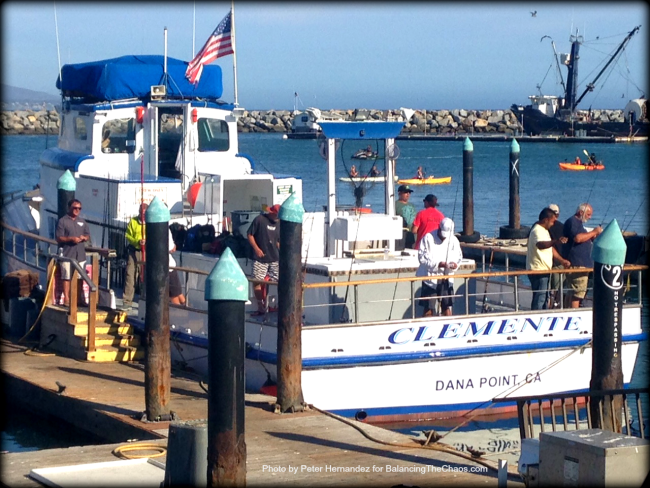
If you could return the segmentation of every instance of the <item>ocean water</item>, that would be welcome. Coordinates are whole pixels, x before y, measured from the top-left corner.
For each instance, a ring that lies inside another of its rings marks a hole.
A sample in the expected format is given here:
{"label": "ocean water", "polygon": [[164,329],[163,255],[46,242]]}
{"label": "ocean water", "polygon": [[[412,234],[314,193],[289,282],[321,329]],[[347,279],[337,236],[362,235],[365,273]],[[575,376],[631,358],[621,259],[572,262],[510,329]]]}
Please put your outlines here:
{"label": "ocean water", "polygon": [[[592,204],[595,212],[589,225],[606,224],[616,218],[621,229],[648,235],[648,144],[595,144],[587,146],[567,143],[520,143],[520,212],[522,225],[530,225],[536,221],[540,210],[550,203],[559,204],[562,220],[568,218],[579,204],[586,201]],[[255,162],[257,171],[300,176],[303,183],[303,204],[307,212],[322,210],[327,203],[327,164],[320,155],[317,142],[313,140],[286,140],[279,134],[241,134],[239,152],[249,154]],[[452,177],[451,184],[415,188],[411,201],[420,209],[425,194],[432,193],[437,196],[442,212],[456,220],[458,229],[462,228],[463,172],[463,140],[457,141],[397,141],[400,155],[396,163],[396,174],[403,178],[415,177],[418,166],[423,166],[427,175]],[[509,161],[510,141],[490,142],[476,141],[474,145],[474,196],[475,230],[489,237],[497,236],[499,226],[508,225],[509,206]],[[33,188],[38,181],[40,153],[48,146],[56,145],[55,138],[43,136],[3,136],[1,148],[2,162],[2,193]],[[499,451],[510,449],[518,438],[515,418],[495,423],[472,422],[461,431],[471,431],[490,439]],[[337,148],[337,177],[347,176],[350,165],[355,164],[361,174],[367,174],[372,163],[354,160],[349,157],[368,143],[349,140]],[[558,162],[583,157],[583,150],[594,152],[606,166],[605,171],[583,172],[559,171]],[[647,386],[648,346],[646,341],[642,344],[632,386]],[[383,212],[383,184],[366,187],[363,205]],[[449,424],[419,423],[415,425],[394,424],[382,426],[409,433],[416,433],[433,428],[440,431],[451,428]],[[337,181],[337,205],[353,205],[355,201],[353,184]],[[3,450],[46,448],[46,444],[22,447],[20,438],[7,439],[8,432],[3,432]],[[643,328],[648,331],[648,303],[643,308]],[[378,169],[383,170],[383,161],[377,160]]]}
{"label": "ocean water", "polygon": [[[530,225],[535,222],[541,209],[550,203],[559,204],[562,219],[568,218],[580,203],[587,201],[594,207],[593,217],[588,225],[608,224],[615,217],[622,229],[644,235],[648,234],[648,144],[593,144],[584,146],[572,143],[520,143],[520,225]],[[240,152],[251,155],[258,171],[293,175],[303,178],[303,204],[306,211],[322,210],[327,203],[327,163],[321,158],[316,140],[284,140],[281,134],[240,134]],[[401,179],[414,177],[419,166],[423,166],[427,175],[452,177],[451,184],[417,187],[410,200],[420,209],[425,195],[431,193],[437,195],[441,212],[457,221],[457,230],[462,229],[463,173],[463,140],[455,141],[397,141],[400,155],[396,163],[396,173]],[[510,142],[490,142],[478,141],[473,143],[475,230],[489,237],[497,236],[500,225],[509,225],[509,160]],[[38,182],[38,157],[47,145],[55,145],[55,138],[43,136],[2,136],[2,193],[31,188]],[[361,174],[368,174],[370,162],[350,159],[352,154],[368,144],[364,141],[342,142],[337,151],[337,175],[342,178],[353,163]],[[561,171],[558,166],[559,161],[574,160],[576,156],[584,157],[583,150],[594,152],[607,168],[602,171]],[[364,204],[383,212],[383,183],[365,188]],[[337,205],[353,205],[355,201],[353,184],[337,181]],[[377,160],[378,169],[383,170],[383,161]]]}

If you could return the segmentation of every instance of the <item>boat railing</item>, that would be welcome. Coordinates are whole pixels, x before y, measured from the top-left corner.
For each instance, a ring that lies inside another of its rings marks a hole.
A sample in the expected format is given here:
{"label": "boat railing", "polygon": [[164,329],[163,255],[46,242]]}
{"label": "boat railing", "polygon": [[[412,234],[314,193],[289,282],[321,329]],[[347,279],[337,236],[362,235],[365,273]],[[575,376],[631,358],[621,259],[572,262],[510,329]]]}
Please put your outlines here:
{"label": "boat railing", "polygon": [[[48,255],[48,275],[51,280],[55,280],[53,268],[55,263],[59,266],[65,262],[70,263],[71,271],[69,301],[68,323],[76,325],[79,325],[79,303],[82,302],[88,307],[87,318],[87,344],[86,348],[88,352],[92,352],[96,351],[95,335],[96,315],[97,311],[99,287],[99,263],[100,255],[98,252],[86,251],[86,257],[90,261],[91,269],[91,274],[89,277],[86,271],[79,262],[71,258],[66,257],[61,254]],[[79,298],[79,278],[88,285],[88,301]],[[52,301],[56,306],[58,303],[58,298],[56,295]]]}
{"label": "boat railing", "polygon": [[[436,298],[420,298],[419,293],[421,283],[431,277],[404,276],[406,277],[312,283],[303,283],[303,308],[306,316],[305,325],[323,325],[333,323],[359,323],[384,321],[398,318],[415,319],[418,315],[416,306],[424,300],[436,300]],[[462,313],[454,311],[454,315],[463,314],[529,311],[532,291],[528,283],[528,276],[535,274],[558,274],[562,278],[571,273],[589,273],[594,271],[588,267],[542,271],[521,270],[507,271],[477,272],[435,277],[439,279],[451,278],[464,284],[456,287],[452,298],[461,304]],[[184,273],[197,275],[204,280],[209,275],[208,271],[187,267],[178,266],[170,268],[180,272],[186,298],[186,308],[206,312],[207,308],[201,293],[190,294]],[[642,295],[642,273],[649,268],[644,265],[624,265],[624,276],[630,276],[636,272],[637,280],[627,280],[625,303],[639,303]],[[395,304],[401,304],[406,313],[388,314],[384,319],[377,319],[376,310],[382,306],[392,311]],[[388,297],[384,294],[361,291],[375,287],[406,287]],[[331,316],[339,315],[332,312],[325,312],[317,323],[310,319],[310,314],[318,314],[318,309],[342,310],[341,320],[331,320]],[[277,282],[258,280],[247,276],[250,285],[261,284],[277,287]],[[559,293],[558,297],[563,297],[566,290],[564,279],[559,279],[559,287],[548,291]],[[591,302],[592,287],[588,287],[585,306]],[[329,301],[318,294],[328,288]],[[370,318],[363,318],[362,313],[373,308]],[[560,309],[569,308],[560,301],[553,308]],[[310,292],[322,299],[309,299]],[[346,288],[343,293],[336,293],[335,288]],[[249,296],[253,301],[252,285],[249,290]]]}
{"label": "boat railing", "polygon": [[[54,240],[13,227],[0,221],[2,236],[1,251],[27,267],[46,273],[50,257],[58,255],[59,244]],[[114,249],[89,246],[85,248],[88,253],[96,253],[99,258],[99,271],[106,268],[106,275],[103,280],[98,276],[99,282],[104,284],[106,289],[110,290],[110,284],[111,262],[117,257]]]}
{"label": "boat railing", "polygon": [[[306,294],[309,290],[332,289],[330,295],[336,297],[326,302],[306,299],[302,307],[306,310],[325,307],[349,310],[349,314],[341,313],[341,320],[331,320],[327,323],[347,323],[376,322],[394,319],[393,316],[383,319],[378,319],[378,309],[386,302],[391,306],[391,316],[393,313],[393,305],[402,301],[404,311],[399,318],[416,319],[417,304],[424,300],[436,300],[436,297],[417,297],[420,283],[433,278],[426,276],[422,277],[410,276],[395,278],[309,283],[303,285]],[[433,277],[437,279],[451,278],[463,282],[450,297],[462,304],[462,315],[478,313],[502,312],[516,312],[530,309],[531,288],[527,284],[529,275],[558,275],[562,278],[573,273],[589,273],[594,270],[588,268],[573,268],[542,271],[523,270],[488,272],[476,272],[467,274],[443,275]],[[649,268],[644,265],[627,265],[623,267],[625,277],[636,272],[637,277],[635,283],[627,279],[626,294],[626,303],[639,303],[642,295],[642,273]],[[377,298],[382,294],[369,292],[362,293],[359,289],[374,286],[381,287],[394,286],[396,290],[403,283],[409,291],[400,293],[394,293],[392,298]],[[558,288],[550,290],[559,292],[559,297],[563,297],[565,290],[564,280],[560,279]],[[561,309],[568,308],[561,298],[554,308]],[[343,287],[347,289],[340,297],[333,289]],[[586,304],[591,301],[592,287],[587,290]],[[306,325],[321,325],[306,319]],[[476,283],[484,284],[484,288],[476,287]],[[510,278],[509,284],[504,282],[504,278]],[[454,310],[453,315],[460,315]],[[630,293],[634,289],[636,293]]]}
{"label": "boat railing", "polygon": [[[592,403],[596,402],[599,419],[602,428],[616,432],[618,430],[613,417],[605,419],[604,409],[605,403],[612,412],[618,399],[622,399],[623,423],[620,428],[627,434],[645,439],[645,429],[641,395],[648,395],[650,388],[638,388],[616,389],[575,393],[556,393],[540,396],[534,396],[499,398],[492,399],[494,403],[517,402],[518,421],[521,439],[535,438],[542,432],[564,430],[579,430],[587,428],[593,428],[594,422],[591,409]],[[633,399],[636,412],[635,419],[627,399]],[[557,420],[561,414],[561,423]],[[546,421],[550,415],[550,424]]]}

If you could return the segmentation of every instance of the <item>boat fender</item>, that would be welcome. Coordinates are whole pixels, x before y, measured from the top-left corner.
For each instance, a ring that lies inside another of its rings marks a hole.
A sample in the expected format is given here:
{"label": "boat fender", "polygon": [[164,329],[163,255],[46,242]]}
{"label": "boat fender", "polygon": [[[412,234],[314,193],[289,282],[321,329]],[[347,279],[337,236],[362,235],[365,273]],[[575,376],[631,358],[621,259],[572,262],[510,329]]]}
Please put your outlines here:
{"label": "boat fender", "polygon": [[190,187],[187,193],[187,199],[192,209],[194,208],[200,189],[202,185],[202,182],[197,182],[190,186]]}

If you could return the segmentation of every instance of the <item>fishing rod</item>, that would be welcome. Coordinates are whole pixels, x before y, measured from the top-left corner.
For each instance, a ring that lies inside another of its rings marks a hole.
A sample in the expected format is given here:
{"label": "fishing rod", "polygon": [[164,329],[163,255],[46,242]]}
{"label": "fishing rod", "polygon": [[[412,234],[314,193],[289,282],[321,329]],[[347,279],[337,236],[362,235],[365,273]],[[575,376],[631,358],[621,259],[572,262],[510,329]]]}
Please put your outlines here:
{"label": "fishing rod", "polygon": [[611,206],[611,200],[610,203],[607,208],[606,211],[606,212],[600,225],[598,226],[602,227],[604,225],[606,217],[608,213]]}
{"label": "fishing rod", "polygon": [[638,212],[645,201],[645,197],[635,212],[632,216],[626,227],[623,229],[623,233],[624,233],[632,222],[634,218]]}
{"label": "fishing rod", "polygon": [[[490,277],[489,274],[485,282],[485,286],[484,293],[482,301],[482,308],[481,313],[484,313],[488,311],[487,298],[488,285]],[[502,202],[503,204],[503,199],[501,197],[497,217],[495,231],[495,236],[496,236],[499,228],[499,224]],[[488,269],[488,273],[490,273],[492,268],[494,255],[494,247],[492,247],[491,250],[490,260]]]}

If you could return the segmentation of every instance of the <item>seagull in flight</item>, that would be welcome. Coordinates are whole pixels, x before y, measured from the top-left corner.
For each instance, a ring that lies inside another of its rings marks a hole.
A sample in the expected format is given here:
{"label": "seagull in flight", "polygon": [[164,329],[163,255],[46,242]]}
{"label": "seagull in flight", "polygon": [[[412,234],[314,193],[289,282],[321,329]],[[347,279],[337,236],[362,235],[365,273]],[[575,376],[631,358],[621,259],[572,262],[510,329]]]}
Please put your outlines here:
{"label": "seagull in flight", "polygon": [[531,11],[530,13],[532,17],[536,17],[537,13],[537,11]]}

